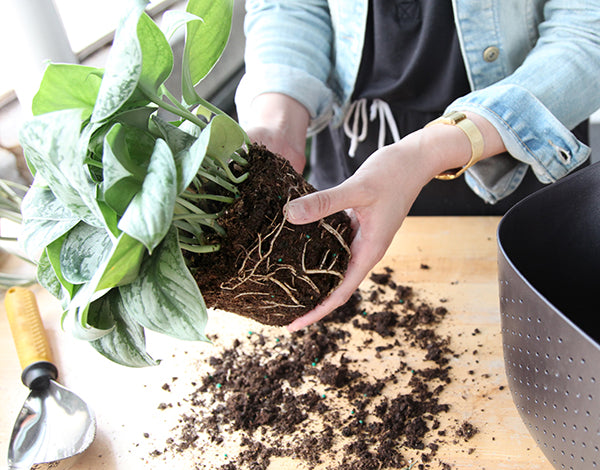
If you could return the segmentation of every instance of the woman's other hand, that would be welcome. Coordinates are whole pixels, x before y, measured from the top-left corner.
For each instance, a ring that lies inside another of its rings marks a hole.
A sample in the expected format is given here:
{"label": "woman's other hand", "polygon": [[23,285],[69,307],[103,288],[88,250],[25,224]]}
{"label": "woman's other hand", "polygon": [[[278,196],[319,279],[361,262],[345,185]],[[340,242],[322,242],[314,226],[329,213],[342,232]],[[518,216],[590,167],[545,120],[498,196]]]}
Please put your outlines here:
{"label": "woman's other hand", "polygon": [[306,163],[306,134],[309,122],[309,114],[306,108],[300,103],[292,98],[282,94],[274,93],[266,93],[258,96],[252,102],[252,114],[249,118],[251,122],[246,131],[251,141],[263,145],[273,152],[287,159],[298,173],[302,174]]}

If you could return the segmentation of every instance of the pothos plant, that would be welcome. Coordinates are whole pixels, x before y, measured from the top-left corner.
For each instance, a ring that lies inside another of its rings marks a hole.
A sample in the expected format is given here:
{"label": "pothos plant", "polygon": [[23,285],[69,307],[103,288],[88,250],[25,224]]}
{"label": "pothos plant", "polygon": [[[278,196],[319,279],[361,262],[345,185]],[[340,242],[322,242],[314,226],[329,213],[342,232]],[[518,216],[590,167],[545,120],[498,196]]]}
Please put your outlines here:
{"label": "pothos plant", "polygon": [[[29,188],[23,184],[8,180],[0,179],[0,222],[4,219],[18,225],[22,222],[21,208],[22,194]],[[35,283],[35,279],[30,275],[9,273],[0,271],[0,289],[7,289],[14,285],[25,286]],[[24,258],[15,250],[8,248],[18,240],[14,237],[10,236],[6,236],[0,233],[0,262],[2,259],[3,250],[28,262],[31,260]]]}
{"label": "pothos plant", "polygon": [[[219,232],[216,206],[233,202],[238,194],[237,185],[247,176],[243,171],[234,175],[230,169],[231,160],[243,169],[246,163],[240,150],[249,140],[236,122],[199,96],[194,87],[209,73],[221,55],[230,34],[233,0],[189,0],[185,11],[166,11],[161,28],[144,11],[148,0],[130,0],[119,24],[105,69],[69,64],[48,64],[32,106],[33,116],[21,129],[20,138],[34,182],[22,201],[22,244],[27,254],[38,262],[38,281],[63,303],[62,326],[80,339],[88,340],[97,351],[114,361],[128,366],[145,366],[157,363],[145,350],[145,328],[186,340],[205,340],[207,312],[200,290],[186,265],[181,250],[199,253],[217,250],[219,245],[207,239],[207,230]],[[182,60],[182,98],[177,98],[164,86],[174,67],[174,55],[168,40],[178,28],[185,28],[185,44]],[[175,122],[165,122],[157,111],[166,110],[180,118]]]}

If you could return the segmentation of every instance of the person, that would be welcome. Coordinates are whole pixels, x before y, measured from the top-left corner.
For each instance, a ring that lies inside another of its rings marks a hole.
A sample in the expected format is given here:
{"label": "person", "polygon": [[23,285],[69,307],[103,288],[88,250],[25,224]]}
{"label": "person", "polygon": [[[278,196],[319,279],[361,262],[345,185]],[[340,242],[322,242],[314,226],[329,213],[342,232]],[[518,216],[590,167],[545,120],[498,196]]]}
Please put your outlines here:
{"label": "person", "polygon": [[287,219],[294,224],[311,223],[340,210],[348,210],[356,227],[351,249],[352,256],[344,281],[323,303],[287,327],[293,331],[314,323],[345,302],[384,254],[408,213],[459,212],[458,200],[469,214],[501,213],[521,197],[570,173],[587,162],[591,151],[585,142],[585,120],[600,107],[600,0],[534,0],[521,2],[464,0],[247,0],[245,22],[246,44],[245,56],[246,70],[235,95],[239,120],[251,139],[286,157],[298,172],[306,170],[305,138],[312,136],[309,180],[319,191],[287,203]]}

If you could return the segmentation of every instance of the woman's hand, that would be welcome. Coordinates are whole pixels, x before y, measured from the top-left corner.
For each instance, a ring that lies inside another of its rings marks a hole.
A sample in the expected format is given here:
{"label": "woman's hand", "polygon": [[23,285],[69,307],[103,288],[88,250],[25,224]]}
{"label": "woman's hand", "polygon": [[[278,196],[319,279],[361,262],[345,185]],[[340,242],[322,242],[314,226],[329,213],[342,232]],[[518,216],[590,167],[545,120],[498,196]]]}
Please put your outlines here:
{"label": "woman's hand", "polygon": [[[469,161],[471,152],[470,143],[463,131],[454,126],[439,124],[418,131],[407,136],[397,143],[381,148],[370,156],[353,176],[334,188],[310,194],[289,202],[286,207],[287,219],[293,224],[304,224],[314,222],[341,210],[349,210],[355,226],[355,235],[350,247],[352,255],[344,280],[331,295],[311,311],[288,325],[288,330],[295,331],[319,320],[346,302],[368,274],[384,255],[423,186],[436,175],[447,169],[463,166]],[[488,122],[476,115],[471,115],[484,136],[484,158],[504,151],[504,146],[496,131]]]}
{"label": "woman's hand", "polygon": [[334,188],[310,194],[289,202],[286,207],[287,219],[293,224],[304,224],[313,222],[339,211],[348,209],[354,225],[354,238],[350,247],[352,255],[343,281],[327,299],[310,312],[288,325],[288,330],[295,331],[317,321],[346,302],[370,271],[383,256],[423,185],[433,176],[419,162],[418,139],[408,141],[384,147],[372,154],[353,176]]}

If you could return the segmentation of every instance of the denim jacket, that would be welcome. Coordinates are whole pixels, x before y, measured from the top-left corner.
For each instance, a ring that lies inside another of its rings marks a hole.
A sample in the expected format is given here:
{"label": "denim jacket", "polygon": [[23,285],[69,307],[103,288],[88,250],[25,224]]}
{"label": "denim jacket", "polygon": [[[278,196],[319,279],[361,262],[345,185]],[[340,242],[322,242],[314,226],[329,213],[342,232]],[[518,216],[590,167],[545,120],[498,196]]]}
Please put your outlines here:
{"label": "denim jacket", "polygon": [[[472,91],[449,105],[448,110],[473,111],[488,119],[500,134],[509,153],[481,161],[466,172],[466,183],[484,200],[492,204],[515,190],[530,165],[540,182],[550,183],[564,176],[589,158],[590,150],[569,131],[600,108],[600,0],[451,0],[462,54]],[[266,92],[280,92],[295,98],[307,108],[311,116],[310,134],[317,132],[329,124],[340,125],[349,106],[361,59],[369,0],[247,0],[245,25],[246,39],[246,72],[235,96],[242,126],[249,125],[248,107],[253,97]]]}

